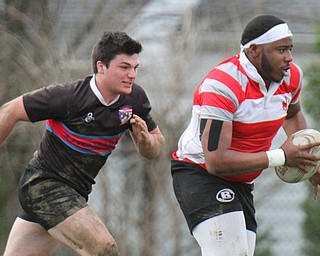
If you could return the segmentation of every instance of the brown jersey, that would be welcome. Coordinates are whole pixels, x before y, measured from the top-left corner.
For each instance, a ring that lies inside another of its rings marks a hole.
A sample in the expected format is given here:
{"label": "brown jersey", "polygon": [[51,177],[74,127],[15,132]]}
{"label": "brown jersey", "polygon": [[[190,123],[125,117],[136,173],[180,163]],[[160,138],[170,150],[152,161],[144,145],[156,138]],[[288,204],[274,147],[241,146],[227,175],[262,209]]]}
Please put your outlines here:
{"label": "brown jersey", "polygon": [[61,180],[73,187],[81,194],[86,195],[91,192],[91,186],[95,183],[94,179],[121,137],[127,130],[131,128],[129,121],[134,113],[146,121],[149,131],[155,129],[156,125],[150,115],[151,106],[147,97],[143,89],[136,84],[133,84],[132,91],[129,95],[121,95],[118,100],[109,106],[103,104],[92,88],[90,83],[92,76],[85,77],[85,79],[62,85],[53,85],[28,93],[23,96],[24,105],[29,118],[33,122],[46,120],[46,131],[39,148],[30,162],[30,164],[47,172],[48,176]]}

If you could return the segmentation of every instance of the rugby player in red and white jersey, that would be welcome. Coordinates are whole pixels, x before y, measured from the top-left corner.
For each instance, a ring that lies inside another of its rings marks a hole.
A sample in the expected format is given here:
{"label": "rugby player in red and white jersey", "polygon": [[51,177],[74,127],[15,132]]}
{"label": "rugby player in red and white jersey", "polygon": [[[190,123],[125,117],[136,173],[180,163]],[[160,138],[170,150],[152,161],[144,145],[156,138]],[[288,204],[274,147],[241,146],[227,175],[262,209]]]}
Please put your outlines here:
{"label": "rugby player in red and white jersey", "polygon": [[[303,151],[320,143],[311,143],[305,146],[294,146],[290,135],[296,131],[308,127],[300,106],[302,71],[292,60],[293,35],[285,21],[272,15],[261,15],[252,19],[242,33],[240,54],[223,61],[209,72],[195,90],[191,120],[188,126],[180,138],[177,151],[173,153],[172,167],[173,183],[175,193],[190,230],[201,248],[202,256],[227,256],[254,255],[257,224],[255,218],[255,212],[252,193],[254,181],[265,168],[284,165],[295,166],[304,169],[306,164],[315,165],[316,157]],[[272,141],[281,126],[289,137],[280,149],[270,150]],[[320,183],[320,174],[316,173],[310,180],[315,187]]]}
{"label": "rugby player in red and white jersey", "polygon": [[18,121],[29,121],[34,122],[46,119],[47,128],[39,148],[25,170],[21,177],[19,185],[19,198],[23,211],[16,220],[10,233],[4,255],[9,256],[34,255],[51,255],[60,243],[64,244],[69,247],[79,255],[90,256],[104,255],[113,256],[119,255],[117,244],[106,227],[86,202],[98,173],[124,133],[129,131],[140,154],[149,159],[157,157],[164,142],[164,138],[159,128],[150,115],[151,107],[146,94],[140,86],[134,83],[137,76],[137,69],[139,65],[139,54],[142,49],[141,44],[123,32],[105,32],[92,51],[93,74],[83,79],[62,85],[52,85],[23,95],[5,104],[0,111],[0,143],[6,138]]}

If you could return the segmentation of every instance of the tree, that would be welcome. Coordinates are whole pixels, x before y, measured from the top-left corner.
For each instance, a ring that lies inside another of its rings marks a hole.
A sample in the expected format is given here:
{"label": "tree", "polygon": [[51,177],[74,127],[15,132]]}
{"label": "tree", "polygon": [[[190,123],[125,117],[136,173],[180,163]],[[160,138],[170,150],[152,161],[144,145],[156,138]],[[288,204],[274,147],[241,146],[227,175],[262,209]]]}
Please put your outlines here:
{"label": "tree", "polygon": [[[48,71],[49,66],[42,63],[48,63],[52,60],[51,53],[51,40],[52,30],[49,13],[47,11],[47,1],[13,1],[5,0],[3,9],[0,9],[0,19],[1,23],[0,30],[0,34],[1,40],[0,45],[1,49],[0,56],[0,73],[3,74],[0,85],[1,94],[0,99],[1,106],[5,102],[23,93],[44,81],[42,73],[52,74]],[[1,205],[0,212],[0,248],[4,246],[7,235],[15,216],[19,213],[19,209],[17,201],[17,184],[20,176],[20,172],[27,162],[30,157],[30,153],[34,150],[39,141],[41,133],[39,128],[41,124],[35,126],[32,130],[24,124],[19,124],[5,143],[1,144],[0,153],[1,170],[0,175],[0,201]]]}
{"label": "tree", "polygon": [[[77,2],[75,7],[70,1],[26,0],[3,0],[0,6],[0,48],[0,72],[2,76],[0,84],[0,105],[26,92],[49,84],[70,81],[81,77],[90,72],[90,54],[87,50],[87,46],[92,47],[96,40],[104,30],[122,30],[132,19],[148,0],[133,0],[108,1],[102,0]],[[17,186],[21,171],[32,156],[38,145],[44,130],[44,122],[34,125],[30,125],[26,123],[19,123],[5,142],[1,145],[0,152],[1,167],[0,182],[0,252],[4,249],[9,230],[15,218],[21,210],[17,198]],[[82,12],[89,15],[83,17],[73,10],[79,9],[90,12]],[[67,15],[74,15],[74,20],[66,18],[63,11],[69,8]],[[84,54],[87,60],[85,65],[81,65]],[[67,28],[62,27],[69,22]],[[67,33],[74,29],[73,33]]]}

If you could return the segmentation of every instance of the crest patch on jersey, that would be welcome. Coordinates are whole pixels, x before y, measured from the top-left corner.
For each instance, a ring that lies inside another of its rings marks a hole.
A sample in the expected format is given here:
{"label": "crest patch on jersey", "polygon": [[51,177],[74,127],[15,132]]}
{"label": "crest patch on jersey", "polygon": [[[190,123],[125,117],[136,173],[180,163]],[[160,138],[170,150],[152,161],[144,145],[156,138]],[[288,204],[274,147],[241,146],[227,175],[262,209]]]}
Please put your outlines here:
{"label": "crest patch on jersey", "polygon": [[282,103],[282,108],[287,111],[288,109],[289,104],[289,100],[286,96],[284,100]]}
{"label": "crest patch on jersey", "polygon": [[123,107],[119,109],[119,113],[120,125],[124,125],[125,124],[131,119],[132,115],[132,113],[133,111],[131,106],[127,106]]}

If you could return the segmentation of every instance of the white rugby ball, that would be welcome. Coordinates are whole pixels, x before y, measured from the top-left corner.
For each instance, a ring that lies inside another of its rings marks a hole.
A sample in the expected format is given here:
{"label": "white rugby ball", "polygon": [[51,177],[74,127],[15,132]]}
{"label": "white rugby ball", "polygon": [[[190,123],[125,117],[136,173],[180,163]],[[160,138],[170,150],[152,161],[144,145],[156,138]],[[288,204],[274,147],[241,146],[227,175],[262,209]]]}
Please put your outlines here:
{"label": "white rugby ball", "polygon": [[[293,167],[283,166],[275,167],[275,171],[279,178],[284,181],[290,183],[295,183],[303,181],[309,178],[319,169],[320,165],[320,161],[319,160],[317,166],[312,166],[310,165],[306,166],[308,170],[308,173],[303,172],[302,170],[297,167]],[[294,134],[293,143],[293,144],[298,145],[304,145],[309,143],[314,142],[320,141],[320,132],[314,129],[305,129],[298,131]],[[310,149],[309,148],[309,153],[319,156],[320,154],[320,146],[316,146]]]}

